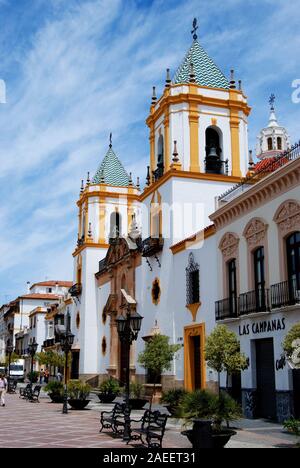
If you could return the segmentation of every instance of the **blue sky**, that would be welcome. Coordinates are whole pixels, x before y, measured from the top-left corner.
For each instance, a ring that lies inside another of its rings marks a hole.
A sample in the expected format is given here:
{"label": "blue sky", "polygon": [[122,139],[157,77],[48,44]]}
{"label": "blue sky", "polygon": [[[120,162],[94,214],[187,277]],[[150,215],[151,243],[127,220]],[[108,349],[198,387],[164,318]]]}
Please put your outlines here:
{"label": "blue sky", "polygon": [[107,149],[109,132],[113,132],[114,148],[128,169],[144,180],[149,151],[147,129],[144,122],[149,109],[152,86],[157,85],[158,93],[163,89],[166,67],[174,72],[191,44],[191,24],[194,16],[198,17],[199,25],[198,36],[200,42],[227,76],[231,67],[236,69],[236,77],[243,80],[243,86],[253,110],[249,122],[249,140],[254,150],[256,134],[268,121],[268,98],[272,91],[277,95],[277,111],[279,122],[287,127],[293,142],[300,139],[299,105],[292,102],[292,81],[300,78],[299,61],[300,39],[300,1],[270,0],[152,0],[0,0],[0,78],[5,80],[7,88],[7,103],[0,106],[0,192],[2,202],[0,206],[0,303],[24,292],[27,281],[50,279],[70,279],[72,275],[72,252],[76,243],[77,223],[76,203],[81,181],[88,171],[95,172]]}

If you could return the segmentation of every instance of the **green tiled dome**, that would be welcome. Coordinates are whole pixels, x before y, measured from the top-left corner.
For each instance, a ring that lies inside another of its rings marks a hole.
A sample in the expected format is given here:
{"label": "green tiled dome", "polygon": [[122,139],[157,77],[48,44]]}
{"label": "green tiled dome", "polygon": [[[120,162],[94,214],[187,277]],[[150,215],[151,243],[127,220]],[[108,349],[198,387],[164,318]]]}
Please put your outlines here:
{"label": "green tiled dome", "polygon": [[190,65],[192,62],[194,67],[195,81],[198,85],[214,88],[218,88],[229,89],[229,81],[209,56],[196,39],[192,45],[178,69],[173,80],[173,84],[180,84],[189,83]]}
{"label": "green tiled dome", "polygon": [[108,151],[102,162],[99,167],[94,177],[92,182],[96,184],[103,183],[114,186],[129,186],[129,176],[123,166],[116,154],[114,152],[111,146],[110,146]]}

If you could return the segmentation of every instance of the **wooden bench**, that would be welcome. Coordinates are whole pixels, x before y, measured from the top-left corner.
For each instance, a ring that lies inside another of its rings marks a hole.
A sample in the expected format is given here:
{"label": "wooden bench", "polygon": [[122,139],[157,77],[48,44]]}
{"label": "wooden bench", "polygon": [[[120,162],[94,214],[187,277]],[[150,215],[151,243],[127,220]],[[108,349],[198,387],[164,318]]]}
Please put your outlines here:
{"label": "wooden bench", "polygon": [[[101,413],[100,422],[101,426],[100,431],[101,433],[103,429],[111,429],[115,434],[119,435],[123,434],[124,430],[125,422],[125,417],[126,403],[116,403],[112,411],[102,411]],[[128,415],[130,418],[130,409]]]}
{"label": "wooden bench", "polygon": [[[140,440],[143,445],[147,445],[149,449],[150,448],[162,448],[162,443],[166,427],[168,415],[160,413],[159,411],[154,411],[146,410],[142,418],[138,420],[131,419],[130,439],[127,444],[132,440]],[[141,423],[140,427],[136,428],[132,427],[134,423]]]}

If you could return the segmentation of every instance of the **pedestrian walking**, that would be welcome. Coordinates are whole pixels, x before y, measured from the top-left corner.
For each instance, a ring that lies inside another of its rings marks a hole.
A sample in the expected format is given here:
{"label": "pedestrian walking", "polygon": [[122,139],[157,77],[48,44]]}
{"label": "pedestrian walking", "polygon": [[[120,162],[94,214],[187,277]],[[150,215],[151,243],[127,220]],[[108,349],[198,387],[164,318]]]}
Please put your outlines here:
{"label": "pedestrian walking", "polygon": [[4,375],[2,373],[0,376],[0,404],[3,408],[5,405],[5,392],[6,394],[8,384],[6,379]]}
{"label": "pedestrian walking", "polygon": [[43,369],[40,370],[40,374],[39,381],[40,385],[42,385],[44,377],[44,373]]}
{"label": "pedestrian walking", "polygon": [[47,385],[49,381],[49,375],[50,377],[49,370],[47,369],[45,369],[44,376],[44,381]]}
{"label": "pedestrian walking", "polygon": [[57,377],[57,381],[60,382],[62,382],[63,377],[60,371],[58,371],[56,377]]}

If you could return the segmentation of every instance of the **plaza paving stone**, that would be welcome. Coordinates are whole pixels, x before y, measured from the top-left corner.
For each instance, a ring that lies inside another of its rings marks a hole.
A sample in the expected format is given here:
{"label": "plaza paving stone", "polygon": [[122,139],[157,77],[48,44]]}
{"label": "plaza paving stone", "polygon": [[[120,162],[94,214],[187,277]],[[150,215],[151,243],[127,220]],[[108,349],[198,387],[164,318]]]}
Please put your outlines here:
{"label": "plaza paving stone", "polygon": [[[21,399],[16,395],[7,395],[6,407],[0,409],[0,448],[124,448],[133,449],[138,445],[133,442],[127,446],[120,438],[114,438],[107,432],[99,433],[100,410],[109,410],[113,405],[102,405],[94,399],[86,411],[69,411],[68,415],[62,415],[62,405],[52,404],[47,397],[41,398],[40,403],[30,403]],[[289,448],[295,446],[296,438],[283,432],[281,426],[260,420],[256,421],[243,420],[236,424],[238,430],[236,436],[228,443],[228,448]],[[180,421],[169,419],[163,444],[164,448],[190,448],[190,442],[180,433],[182,429]],[[142,411],[133,413],[133,417],[141,416]]]}

